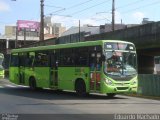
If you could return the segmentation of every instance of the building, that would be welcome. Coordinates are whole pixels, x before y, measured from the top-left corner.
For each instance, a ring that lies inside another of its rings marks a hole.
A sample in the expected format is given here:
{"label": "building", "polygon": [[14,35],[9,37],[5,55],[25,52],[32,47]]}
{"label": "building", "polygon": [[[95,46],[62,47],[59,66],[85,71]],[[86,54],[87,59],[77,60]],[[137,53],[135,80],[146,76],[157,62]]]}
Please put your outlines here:
{"label": "building", "polygon": [[84,25],[80,27],[81,28],[74,26],[70,28],[66,31],[63,33],[62,32],[62,36],[66,36],[71,34],[75,34],[81,32],[85,32],[86,36],[87,35],[99,34],[99,26],[85,25]]}
{"label": "building", "polygon": [[13,49],[14,48],[23,46],[27,44],[31,44],[31,43],[39,41],[40,24],[40,22],[34,21],[22,20],[18,20],[16,24],[17,25],[6,25],[5,27],[5,31],[4,35],[1,35],[0,37],[0,41],[3,47],[1,47],[3,52],[8,54],[9,52],[10,54],[10,49]]}
{"label": "building", "polygon": [[11,37],[12,36],[16,36],[16,26],[11,26],[7,25],[6,27],[5,25],[5,36]]}
{"label": "building", "polygon": [[60,37],[61,35],[66,29],[67,28],[63,27],[61,23],[53,23],[52,21],[52,17],[50,16],[48,16],[44,18],[44,32],[45,36],[44,34],[45,38],[46,39],[51,38]]}
{"label": "building", "polygon": [[143,18],[142,23],[142,24],[146,24],[154,22],[155,21],[149,21],[149,18]]}
{"label": "building", "polygon": [[[103,25],[100,25],[100,33],[111,32],[112,30],[112,24],[107,24]],[[115,24],[114,26],[114,30],[117,30],[126,28],[127,26],[123,24]]]}
{"label": "building", "polygon": [[5,28],[5,32],[4,36],[8,38],[15,37],[16,35],[16,30],[17,32],[17,36],[33,37],[39,37],[40,23],[41,22],[34,21],[22,20],[18,20],[17,23],[17,25],[12,26],[6,25]]}

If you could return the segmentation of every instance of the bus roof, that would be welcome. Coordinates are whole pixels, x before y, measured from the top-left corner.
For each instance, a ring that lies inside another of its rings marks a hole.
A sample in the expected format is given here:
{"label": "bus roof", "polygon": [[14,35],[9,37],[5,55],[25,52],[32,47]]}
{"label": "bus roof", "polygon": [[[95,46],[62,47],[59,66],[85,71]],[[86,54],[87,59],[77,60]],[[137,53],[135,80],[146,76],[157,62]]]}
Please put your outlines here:
{"label": "bus roof", "polygon": [[105,42],[116,42],[125,43],[132,44],[134,43],[118,40],[98,40],[96,41],[91,41],[81,42],[71,43],[61,44],[55,45],[41,46],[34,47],[24,48],[13,49],[11,52],[11,53],[26,52],[33,51],[48,50],[55,49],[70,48],[81,47],[86,46],[90,46],[101,45]]}

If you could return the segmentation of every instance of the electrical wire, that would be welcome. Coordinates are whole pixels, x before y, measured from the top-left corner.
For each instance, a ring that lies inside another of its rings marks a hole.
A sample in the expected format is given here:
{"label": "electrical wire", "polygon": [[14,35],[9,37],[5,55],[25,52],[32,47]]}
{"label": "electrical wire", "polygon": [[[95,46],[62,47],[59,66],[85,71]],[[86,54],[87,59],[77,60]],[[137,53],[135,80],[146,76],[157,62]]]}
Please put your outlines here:
{"label": "electrical wire", "polygon": [[146,7],[155,5],[156,4],[160,4],[160,1],[158,0],[158,1],[145,5],[132,9],[128,10],[125,12],[125,11],[121,13],[127,14],[125,13],[127,13],[131,11],[138,10],[136,9],[141,9]]}
{"label": "electrical wire", "polygon": [[109,0],[106,1],[106,0],[98,4],[92,6],[79,11],[75,12],[70,15],[73,15],[78,14],[82,12],[95,7],[105,3],[111,1]]}
{"label": "electrical wire", "polygon": [[62,7],[50,5],[46,5],[48,4],[44,5],[45,7],[49,7],[60,8],[64,8]]}
{"label": "electrical wire", "polygon": [[125,8],[129,6],[131,6],[140,2],[145,1],[143,0],[138,0],[136,1],[122,6],[120,6],[115,9],[120,9]]}
{"label": "electrical wire", "polygon": [[74,8],[78,6],[78,7],[89,2],[94,1],[92,0],[88,0],[88,1],[77,4],[74,5],[68,8],[67,9],[67,10],[70,9]]}
{"label": "electrical wire", "polygon": [[[67,8],[59,9],[61,10],[54,11],[48,14],[51,14],[64,11],[67,10],[72,9],[78,6],[78,7],[85,4],[90,2],[94,0],[87,0],[87,1],[76,4]],[[47,6],[48,6],[48,5],[47,4]],[[62,7],[61,6],[61,8],[62,8]]]}
{"label": "electrical wire", "polygon": [[[130,12],[131,11],[137,10],[138,9],[142,9],[142,8],[154,5],[160,3],[160,1],[158,0],[158,1],[145,5],[138,7],[137,7],[133,9],[127,10],[121,13],[125,14]],[[141,0],[137,0],[137,1],[127,4],[123,6],[117,7],[116,10],[119,9],[125,8],[134,4],[144,1],[144,0],[139,1]],[[108,13],[106,12],[108,11],[104,12],[104,13]],[[110,11],[109,9],[108,12]],[[92,14],[92,16],[93,16],[93,15]],[[116,15],[115,14],[115,16],[116,16]]]}

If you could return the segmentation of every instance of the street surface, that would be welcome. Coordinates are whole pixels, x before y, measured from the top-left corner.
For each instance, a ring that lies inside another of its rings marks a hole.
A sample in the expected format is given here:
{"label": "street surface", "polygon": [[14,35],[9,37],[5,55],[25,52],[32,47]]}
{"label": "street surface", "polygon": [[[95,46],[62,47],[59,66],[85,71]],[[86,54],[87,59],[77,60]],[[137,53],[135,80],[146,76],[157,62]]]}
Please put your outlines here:
{"label": "street surface", "polygon": [[132,114],[150,114],[154,113],[155,114],[160,114],[160,101],[156,100],[146,99],[142,98],[130,97],[126,96],[118,95],[114,98],[108,98],[107,96],[103,95],[97,95],[93,94],[86,97],[81,97],[77,96],[74,92],[59,92],[51,90],[45,90],[33,91],[28,88],[29,87],[19,86],[11,83],[6,79],[1,79],[0,82],[0,113],[24,114],[121,114],[125,113]]}

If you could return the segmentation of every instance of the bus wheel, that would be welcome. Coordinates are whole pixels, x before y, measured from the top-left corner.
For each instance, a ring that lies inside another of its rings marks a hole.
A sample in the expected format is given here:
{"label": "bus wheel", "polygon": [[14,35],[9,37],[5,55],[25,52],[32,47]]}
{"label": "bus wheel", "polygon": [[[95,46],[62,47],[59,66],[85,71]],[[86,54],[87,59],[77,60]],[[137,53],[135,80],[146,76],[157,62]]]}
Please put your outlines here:
{"label": "bus wheel", "polygon": [[30,89],[32,90],[36,90],[37,86],[36,88],[36,82],[34,78],[30,78],[29,83]]}
{"label": "bus wheel", "polygon": [[116,94],[114,93],[107,93],[107,95],[110,99],[111,98],[115,97]]}
{"label": "bus wheel", "polygon": [[75,87],[76,93],[80,96],[84,96],[88,93],[86,93],[86,88],[85,84],[83,80],[79,80],[77,81],[76,82]]}

